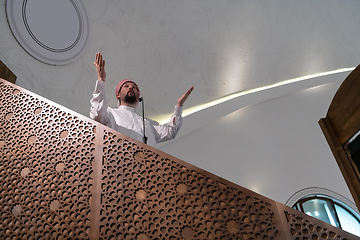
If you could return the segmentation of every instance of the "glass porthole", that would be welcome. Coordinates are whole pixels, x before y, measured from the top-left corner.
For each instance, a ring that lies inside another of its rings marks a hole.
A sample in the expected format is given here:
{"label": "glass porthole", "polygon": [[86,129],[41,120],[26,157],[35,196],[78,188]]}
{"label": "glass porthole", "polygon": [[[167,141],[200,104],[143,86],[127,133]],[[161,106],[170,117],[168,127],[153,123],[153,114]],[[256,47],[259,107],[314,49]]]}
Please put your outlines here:
{"label": "glass porthole", "polygon": [[297,201],[297,202],[293,207],[298,210],[318,219],[340,228],[346,231],[355,235],[360,236],[360,215],[355,211],[344,203],[336,199],[331,198],[327,196],[322,196],[317,195],[305,197]]}
{"label": "glass porthole", "polygon": [[8,22],[15,38],[24,49],[26,51],[35,58],[45,63],[53,65],[64,65],[72,62],[79,58],[85,50],[88,41],[89,31],[89,25],[85,9],[81,1],[77,0],[60,1],[56,0],[6,0],[6,10]]}

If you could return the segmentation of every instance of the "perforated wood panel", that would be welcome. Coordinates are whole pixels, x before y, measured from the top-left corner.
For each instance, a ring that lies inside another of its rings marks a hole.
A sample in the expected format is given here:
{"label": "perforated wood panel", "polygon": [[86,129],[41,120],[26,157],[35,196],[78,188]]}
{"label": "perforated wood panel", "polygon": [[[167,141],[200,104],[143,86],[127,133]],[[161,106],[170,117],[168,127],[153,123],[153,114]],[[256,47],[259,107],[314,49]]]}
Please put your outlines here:
{"label": "perforated wood panel", "polygon": [[[0,239],[135,239],[139,240],[154,239],[288,239],[311,239],[311,235],[305,235],[303,229],[297,230],[298,223],[304,227],[304,220],[309,225],[314,219],[303,217],[301,224],[293,211],[271,200],[216,176],[139,142],[135,141],[100,124],[0,79]],[[336,239],[345,239],[346,233],[335,228]],[[316,222],[316,227],[327,228],[328,224]],[[334,236],[329,231],[328,238]]]}
{"label": "perforated wood panel", "polygon": [[1,210],[0,221],[0,239],[63,239],[77,237],[86,238],[90,229],[90,202],[93,177],[92,163],[94,159],[94,126],[65,111],[51,105],[12,86],[1,83],[0,128],[0,155],[1,159],[0,172],[0,196],[1,200],[0,205]]}
{"label": "perforated wood panel", "polygon": [[104,154],[102,187],[101,236],[104,240],[109,234],[116,239],[150,239],[154,237],[158,239],[235,239],[239,237],[246,239],[276,239],[279,233],[274,220],[274,211],[273,202],[253,195],[222,183],[201,172],[189,168],[185,165],[160,155],[153,151],[143,148],[136,144],[120,139],[115,135],[105,130],[103,137],[104,141],[103,154]]}

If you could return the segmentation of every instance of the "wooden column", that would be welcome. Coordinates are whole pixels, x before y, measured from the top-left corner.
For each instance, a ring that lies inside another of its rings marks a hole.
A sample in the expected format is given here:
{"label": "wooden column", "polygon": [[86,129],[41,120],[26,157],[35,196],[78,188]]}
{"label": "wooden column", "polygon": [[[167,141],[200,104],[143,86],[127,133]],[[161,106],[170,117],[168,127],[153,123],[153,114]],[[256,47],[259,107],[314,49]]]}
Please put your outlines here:
{"label": "wooden column", "polygon": [[17,76],[16,78],[16,76],[1,60],[0,63],[0,78],[2,78],[9,81],[10,82],[14,84],[15,84]]}
{"label": "wooden column", "polygon": [[360,209],[360,177],[359,172],[355,164],[350,155],[344,147],[348,142],[360,129],[360,65],[357,68],[353,70],[340,86],[333,99],[328,110],[326,118],[322,118],[319,122],[321,128],[332,152],[342,173],[356,204],[358,209]]}
{"label": "wooden column", "polygon": [[341,143],[340,143],[339,139],[334,130],[329,119],[327,118],[323,118],[319,120],[319,124],[322,130],[331,150],[339,167],[344,178],[353,197],[358,209],[360,209],[360,179],[356,169],[356,167],[352,160],[348,158]]}

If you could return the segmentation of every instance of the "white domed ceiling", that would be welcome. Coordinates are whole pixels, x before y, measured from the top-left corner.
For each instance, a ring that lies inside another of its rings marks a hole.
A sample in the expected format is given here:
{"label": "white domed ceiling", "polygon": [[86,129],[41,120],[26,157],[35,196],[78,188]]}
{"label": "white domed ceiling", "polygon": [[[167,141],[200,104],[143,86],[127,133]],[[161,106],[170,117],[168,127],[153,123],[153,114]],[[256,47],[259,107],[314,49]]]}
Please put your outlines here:
{"label": "white domed ceiling", "polygon": [[39,60],[46,63],[56,65],[61,65],[70,63],[79,58],[85,49],[86,44],[88,40],[88,34],[89,28],[86,13],[81,1],[77,0],[62,1],[54,0],[7,0],[7,15],[9,24],[14,35],[19,43],[30,55]]}

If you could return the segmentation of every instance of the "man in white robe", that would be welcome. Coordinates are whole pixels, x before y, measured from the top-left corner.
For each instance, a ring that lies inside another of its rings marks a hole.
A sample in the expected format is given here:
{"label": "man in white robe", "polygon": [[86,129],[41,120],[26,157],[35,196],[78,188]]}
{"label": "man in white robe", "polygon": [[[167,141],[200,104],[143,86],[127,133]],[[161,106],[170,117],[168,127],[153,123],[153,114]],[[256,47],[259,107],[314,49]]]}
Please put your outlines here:
{"label": "man in white robe", "polygon": [[[140,95],[140,91],[136,83],[129,79],[122,80],[117,86],[115,92],[117,98],[119,102],[119,107],[116,109],[108,107],[108,99],[105,93],[105,87],[104,89],[106,75],[105,70],[105,60],[103,60],[101,53],[97,53],[94,64],[96,68],[98,78],[93,95],[91,100],[90,117],[95,120],[103,124],[136,140],[143,141],[143,121],[142,117],[135,113],[135,108],[139,101]],[[191,87],[185,94],[178,99],[177,104],[171,117],[169,123],[162,125],[150,119],[145,118],[145,134],[147,138],[147,144],[154,146],[158,143],[175,138],[182,124],[182,108],[184,103],[192,91],[194,87]]]}

